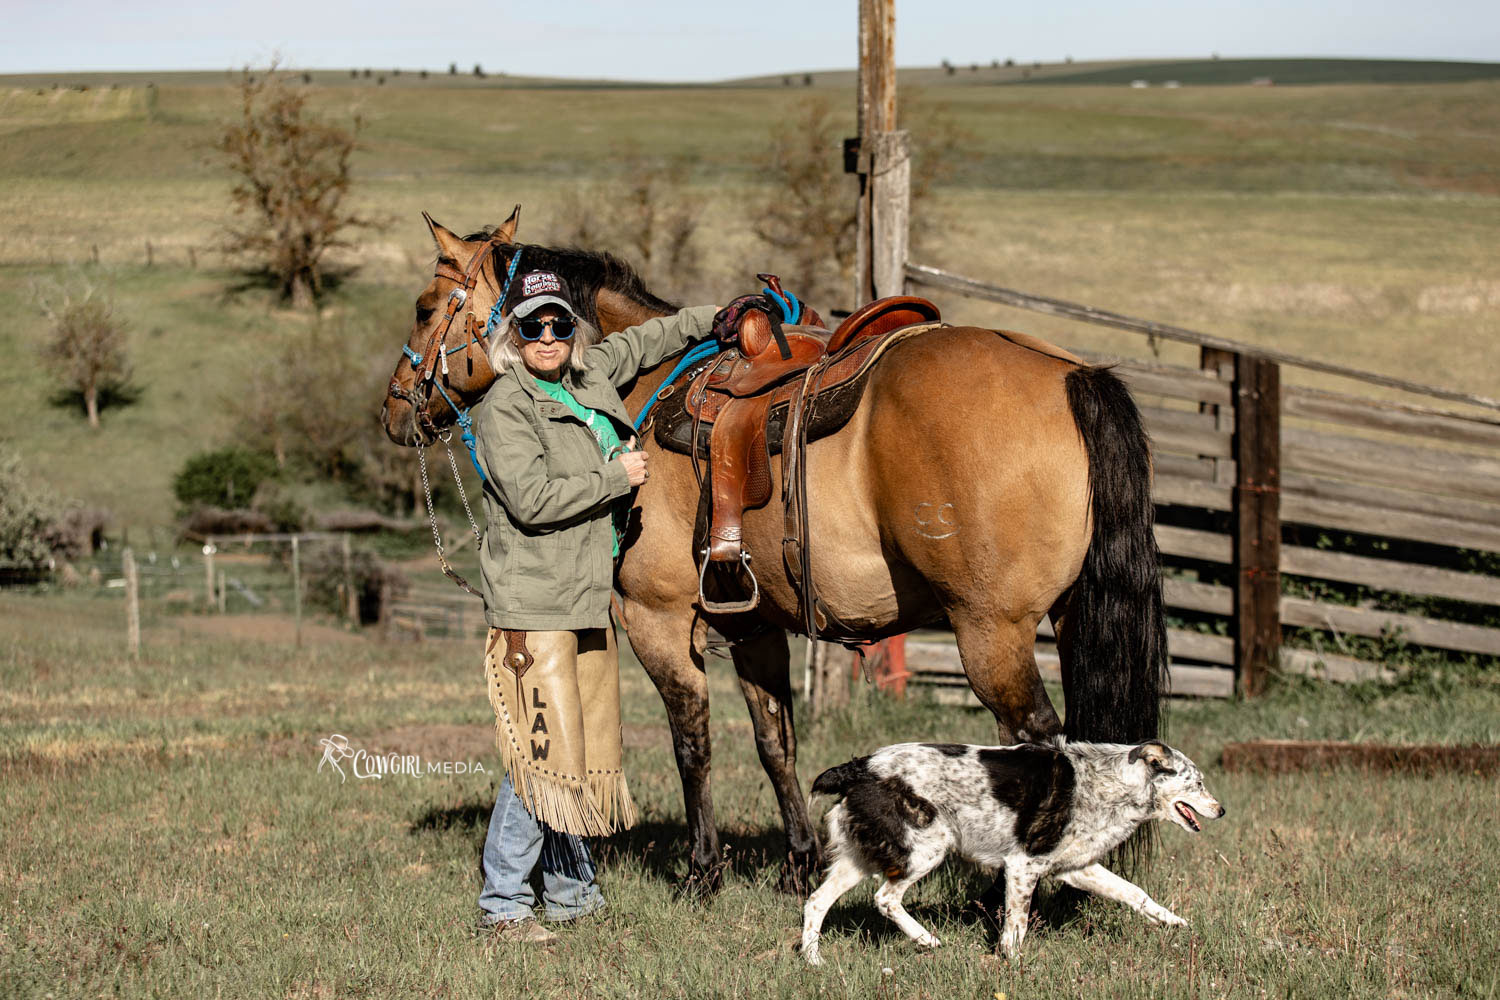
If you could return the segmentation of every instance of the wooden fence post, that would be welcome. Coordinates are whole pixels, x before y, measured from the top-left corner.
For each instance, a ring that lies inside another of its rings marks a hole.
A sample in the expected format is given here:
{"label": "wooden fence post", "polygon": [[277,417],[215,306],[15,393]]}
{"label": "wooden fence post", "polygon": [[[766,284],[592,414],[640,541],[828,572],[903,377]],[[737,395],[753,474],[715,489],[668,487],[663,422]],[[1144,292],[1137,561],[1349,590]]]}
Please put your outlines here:
{"label": "wooden fence post", "polygon": [[206,591],[206,599],[211,609],[214,605],[217,598],[215,593],[216,581],[213,556],[216,551],[213,536],[208,536],[203,547]]}
{"label": "wooden fence post", "polygon": [[300,648],[302,641],[302,611],[300,567],[300,556],[299,537],[294,534],[291,539],[292,558],[293,594],[295,628],[294,639],[295,645]]}
{"label": "wooden fence post", "polygon": [[1254,697],[1264,690],[1268,670],[1280,649],[1279,580],[1280,534],[1280,396],[1279,365],[1255,355],[1241,354],[1236,357],[1234,391],[1235,416],[1234,449],[1237,466],[1232,510],[1233,544],[1235,662],[1239,694],[1243,697]]}
{"label": "wooden fence post", "polygon": [[131,657],[138,658],[140,651],[139,577],[136,562],[131,547],[126,547],[122,554],[122,567],[125,585],[127,612],[127,639]]}
{"label": "wooden fence post", "polygon": [[352,557],[350,537],[347,531],[341,537],[343,578],[346,601],[346,610],[348,621],[357,627],[358,623],[358,602],[354,587],[352,568]]}

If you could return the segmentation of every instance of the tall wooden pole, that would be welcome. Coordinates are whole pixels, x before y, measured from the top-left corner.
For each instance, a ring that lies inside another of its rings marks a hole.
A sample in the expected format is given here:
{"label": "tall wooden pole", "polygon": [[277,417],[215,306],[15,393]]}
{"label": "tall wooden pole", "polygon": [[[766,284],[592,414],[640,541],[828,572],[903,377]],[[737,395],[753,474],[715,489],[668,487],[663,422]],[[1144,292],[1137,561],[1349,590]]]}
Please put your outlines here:
{"label": "tall wooden pole", "polygon": [[860,0],[858,99],[858,137],[846,154],[846,167],[859,174],[859,199],[857,205],[855,287],[856,307],[876,298],[904,293],[910,205],[910,166],[908,133],[897,130],[895,39],[895,0]]}

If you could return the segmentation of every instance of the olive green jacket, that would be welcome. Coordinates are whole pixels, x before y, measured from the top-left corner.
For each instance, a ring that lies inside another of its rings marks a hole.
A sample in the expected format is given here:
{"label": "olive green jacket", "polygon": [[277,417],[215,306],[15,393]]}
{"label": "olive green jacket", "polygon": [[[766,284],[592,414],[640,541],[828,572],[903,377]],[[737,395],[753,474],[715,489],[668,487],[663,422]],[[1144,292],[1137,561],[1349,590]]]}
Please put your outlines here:
{"label": "olive green jacket", "polygon": [[[525,369],[515,365],[499,375],[474,412],[477,449],[488,479],[484,495],[486,528],[480,557],[487,623],[492,626],[520,630],[557,631],[607,627],[613,573],[611,503],[632,492],[623,464],[617,458],[606,462],[591,431],[564,404],[549,397]],[[607,337],[586,351],[584,373],[564,372],[564,384],[581,404],[615,419],[621,440],[629,440],[631,421],[617,388],[709,333],[716,306],[686,308],[675,315],[652,320]]]}

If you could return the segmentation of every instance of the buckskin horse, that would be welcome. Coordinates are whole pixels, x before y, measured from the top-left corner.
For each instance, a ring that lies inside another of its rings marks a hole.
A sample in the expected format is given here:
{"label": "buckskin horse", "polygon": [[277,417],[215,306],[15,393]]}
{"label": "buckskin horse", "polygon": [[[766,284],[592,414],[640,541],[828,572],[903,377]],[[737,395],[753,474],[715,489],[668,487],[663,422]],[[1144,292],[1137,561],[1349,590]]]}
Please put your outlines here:
{"label": "buckskin horse", "polygon": [[[1115,374],[1028,335],[930,323],[932,328],[894,343],[868,372],[858,405],[840,429],[806,445],[803,468],[811,577],[828,628],[845,641],[880,639],[946,619],[952,626],[968,683],[997,721],[1000,743],[1053,736],[1130,743],[1157,736],[1167,647],[1152,517],[1150,444],[1127,388]],[[786,529],[781,462],[771,460],[771,501],[743,515],[743,546],[757,555],[758,606],[751,613],[717,614],[704,610],[694,546],[701,492],[694,457],[667,450],[649,433],[640,434],[654,473],[635,496],[640,516],[615,571],[627,638],[665,702],[686,803],[691,882],[710,892],[719,884],[721,858],[711,800],[708,690],[703,659],[709,625],[732,642],[732,659],[753,723],[757,751],[777,796],[788,844],[782,887],[801,891],[820,859],[818,839],[797,780],[787,631],[806,631],[794,566],[777,564]],[[480,399],[494,379],[482,336],[518,253],[530,269],[553,270],[569,280],[582,316],[608,334],[679,308],[649,292],[630,266],[607,254],[514,243],[519,206],[503,226],[462,238],[425,216],[439,253],[434,276],[416,300],[415,318],[381,413],[386,432],[398,445],[424,444]],[[1050,614],[1058,638],[1067,720],[1063,726],[1044,689],[1033,654],[1037,625]],[[674,366],[672,358],[621,389],[632,415],[653,399]]]}

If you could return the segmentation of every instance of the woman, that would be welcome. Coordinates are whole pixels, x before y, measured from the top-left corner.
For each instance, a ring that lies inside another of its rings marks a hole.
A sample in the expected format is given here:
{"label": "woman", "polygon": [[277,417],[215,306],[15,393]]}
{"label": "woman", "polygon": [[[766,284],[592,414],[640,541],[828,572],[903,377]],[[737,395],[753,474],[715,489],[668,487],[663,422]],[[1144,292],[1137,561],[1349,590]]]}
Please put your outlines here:
{"label": "woman", "polygon": [[636,813],[621,766],[618,665],[609,612],[614,557],[618,555],[631,492],[649,478],[646,453],[635,450],[628,414],[616,388],[714,330],[715,306],[695,307],[630,328],[606,339],[576,314],[570,291],[558,274],[541,271],[520,275],[520,296],[490,349],[497,378],[477,409],[475,429],[488,483],[484,501],[487,525],[480,559],[489,635],[485,668],[505,772],[490,821],[482,859],[481,924],[510,940],[544,945],[556,938],[536,922],[530,874],[541,864],[543,918],[563,922],[600,911],[604,905],[583,835],[601,835],[634,825]]}

